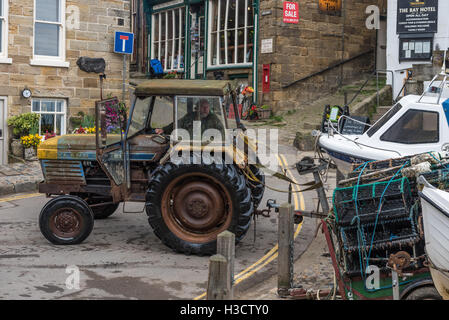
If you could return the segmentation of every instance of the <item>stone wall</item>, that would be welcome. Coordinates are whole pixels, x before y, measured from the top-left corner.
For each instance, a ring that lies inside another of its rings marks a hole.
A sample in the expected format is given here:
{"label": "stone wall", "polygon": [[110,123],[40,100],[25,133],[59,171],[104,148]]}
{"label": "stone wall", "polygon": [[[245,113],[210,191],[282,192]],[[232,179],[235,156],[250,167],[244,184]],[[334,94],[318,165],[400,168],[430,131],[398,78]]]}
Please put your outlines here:
{"label": "stone wall", "polygon": [[[260,103],[270,105],[276,111],[281,111],[306,108],[307,103],[336,90],[340,84],[360,78],[366,73],[374,69],[376,41],[376,30],[368,30],[365,24],[368,16],[365,12],[368,5],[378,5],[382,13],[386,8],[386,0],[345,0],[341,16],[329,15],[320,12],[318,6],[319,0],[309,0],[299,1],[299,14],[300,22],[296,24],[283,23],[283,1],[267,0],[260,3],[260,40],[272,38],[274,45],[274,52],[270,54],[260,54],[258,70],[260,87],[262,93],[262,64],[271,64],[271,93],[261,94]],[[347,63],[342,67],[338,67],[285,88],[286,85],[329,67],[343,60],[349,59],[371,50],[373,51]]]}
{"label": "stone wall", "polygon": [[[121,97],[123,61],[121,55],[113,53],[114,31],[130,31],[130,5],[129,0],[82,0],[76,1],[66,0],[66,8],[73,6],[79,7],[80,17],[79,29],[66,28],[66,61],[70,63],[70,67],[48,67],[30,65],[30,61],[33,55],[33,0],[9,1],[9,42],[8,55],[12,60],[12,64],[0,64],[0,96],[8,96],[8,112],[9,116],[31,111],[31,99],[25,99],[21,97],[21,91],[26,87],[30,88],[34,98],[64,98],[67,102],[67,125],[71,124],[69,118],[79,112],[92,113],[96,101],[100,99],[100,83],[98,74],[82,72],[75,63],[81,56],[96,57],[103,57],[106,61],[106,72],[107,78],[104,82],[104,95],[111,94]],[[71,13],[68,9],[66,16],[70,17]]]}

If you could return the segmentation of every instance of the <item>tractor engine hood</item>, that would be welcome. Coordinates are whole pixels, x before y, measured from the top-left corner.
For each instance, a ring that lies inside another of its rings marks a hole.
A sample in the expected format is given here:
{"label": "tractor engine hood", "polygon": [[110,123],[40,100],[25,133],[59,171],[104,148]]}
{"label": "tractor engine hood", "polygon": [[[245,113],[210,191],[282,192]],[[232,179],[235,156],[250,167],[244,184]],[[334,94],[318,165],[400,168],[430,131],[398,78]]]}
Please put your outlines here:
{"label": "tractor engine hood", "polygon": [[[39,160],[85,160],[96,161],[96,149],[95,134],[74,134],[72,135],[67,135],[55,137],[42,142],[38,148],[37,153]],[[107,145],[120,141],[120,135],[108,135],[108,138]]]}

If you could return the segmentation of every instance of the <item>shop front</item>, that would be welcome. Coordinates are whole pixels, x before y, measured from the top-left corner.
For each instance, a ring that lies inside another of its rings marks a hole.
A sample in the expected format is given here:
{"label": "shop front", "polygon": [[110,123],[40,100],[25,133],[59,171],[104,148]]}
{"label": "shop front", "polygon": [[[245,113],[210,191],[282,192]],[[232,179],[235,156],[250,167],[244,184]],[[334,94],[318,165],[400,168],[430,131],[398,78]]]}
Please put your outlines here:
{"label": "shop front", "polygon": [[194,79],[239,79],[242,83],[250,85],[257,89],[256,77],[257,53],[257,34],[258,0],[176,0],[172,1],[150,0],[144,0],[144,8],[147,30],[147,57],[146,72],[150,73],[150,61],[156,59],[160,61],[164,72],[162,77],[167,78]]}

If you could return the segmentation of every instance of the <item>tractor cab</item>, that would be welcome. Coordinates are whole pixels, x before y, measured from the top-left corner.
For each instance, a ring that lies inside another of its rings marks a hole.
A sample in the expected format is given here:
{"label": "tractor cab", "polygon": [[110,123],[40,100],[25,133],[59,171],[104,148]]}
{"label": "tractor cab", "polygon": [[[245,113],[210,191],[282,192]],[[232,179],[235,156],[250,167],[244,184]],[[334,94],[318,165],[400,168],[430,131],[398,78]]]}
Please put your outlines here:
{"label": "tractor cab", "polygon": [[134,183],[145,178],[142,165],[147,166],[149,172],[153,166],[169,160],[181,146],[185,148],[192,148],[194,144],[203,148],[210,148],[220,146],[226,147],[226,142],[230,141],[228,129],[235,129],[242,126],[239,121],[239,116],[235,117],[233,98],[235,88],[232,82],[227,81],[165,80],[149,80],[136,87],[134,101],[129,113],[129,118],[125,126],[122,122],[124,117],[117,117],[115,122],[108,117],[108,100],[96,103],[97,127],[102,129],[97,132],[97,157],[104,170],[114,182],[113,194],[127,201],[135,200],[139,201],[143,199],[146,186]]}

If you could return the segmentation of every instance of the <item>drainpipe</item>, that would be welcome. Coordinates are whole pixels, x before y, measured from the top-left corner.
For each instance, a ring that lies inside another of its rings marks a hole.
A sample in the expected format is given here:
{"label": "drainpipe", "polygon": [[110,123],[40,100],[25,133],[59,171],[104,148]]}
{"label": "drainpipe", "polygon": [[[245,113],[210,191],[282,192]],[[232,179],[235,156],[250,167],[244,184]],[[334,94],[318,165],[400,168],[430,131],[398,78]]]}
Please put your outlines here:
{"label": "drainpipe", "polygon": [[[342,0],[342,19],[343,17],[342,26],[342,55],[341,60],[343,61],[345,57],[344,55],[345,51],[345,26],[346,14],[345,10],[346,8],[345,4],[345,0]],[[342,87],[343,83],[343,63],[340,68],[340,76],[339,87]]]}
{"label": "drainpipe", "polygon": [[253,101],[256,105],[257,104],[259,100],[258,93],[259,92],[258,87],[258,56],[259,52],[258,48],[259,38],[259,22],[260,24],[259,17],[259,0],[255,0],[253,3],[254,13],[254,20],[255,24],[254,29],[254,37],[253,42],[254,40],[253,49],[254,47],[253,58],[253,83],[252,87],[254,88]]}

